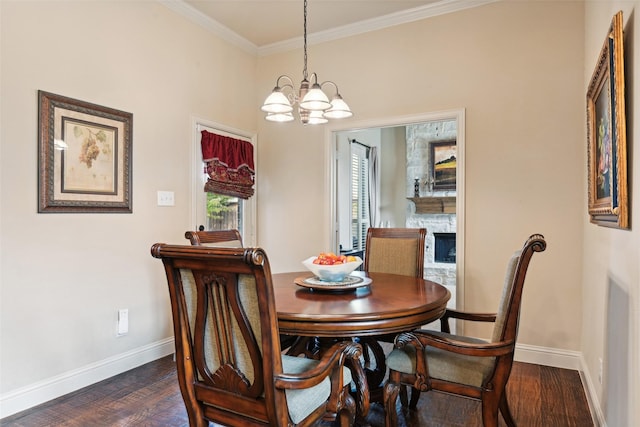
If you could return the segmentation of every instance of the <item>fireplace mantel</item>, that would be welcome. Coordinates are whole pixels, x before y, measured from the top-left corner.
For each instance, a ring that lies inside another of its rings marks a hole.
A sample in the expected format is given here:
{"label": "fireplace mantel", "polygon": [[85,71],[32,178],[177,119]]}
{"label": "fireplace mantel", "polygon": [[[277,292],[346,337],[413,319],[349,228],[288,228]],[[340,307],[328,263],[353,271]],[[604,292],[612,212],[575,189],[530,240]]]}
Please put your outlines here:
{"label": "fireplace mantel", "polygon": [[413,201],[416,207],[416,214],[438,214],[442,213],[449,214],[456,214],[456,196],[445,196],[443,197],[417,197],[407,198],[412,201]]}

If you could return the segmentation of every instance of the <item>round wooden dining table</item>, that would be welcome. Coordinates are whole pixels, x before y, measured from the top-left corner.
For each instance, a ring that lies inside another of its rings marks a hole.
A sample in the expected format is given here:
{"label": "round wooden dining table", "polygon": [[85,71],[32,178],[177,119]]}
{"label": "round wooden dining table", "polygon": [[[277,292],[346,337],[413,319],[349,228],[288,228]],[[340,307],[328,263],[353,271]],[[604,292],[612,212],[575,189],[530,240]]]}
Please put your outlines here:
{"label": "round wooden dining table", "polygon": [[371,284],[342,291],[310,289],[296,284],[296,279],[313,277],[312,273],[307,272],[280,273],[272,275],[279,328],[281,333],[287,335],[341,338],[383,335],[412,330],[438,319],[443,315],[451,295],[445,287],[432,281],[412,277],[391,274],[356,271],[351,275],[371,279]]}
{"label": "round wooden dining table", "polygon": [[413,277],[383,273],[355,272],[351,274],[361,278],[368,285],[344,290],[329,290],[310,288],[300,284],[306,278],[312,278],[313,274],[306,272],[272,274],[274,294],[280,333],[297,337],[287,354],[318,357],[326,347],[337,340],[351,339],[360,343],[365,351],[365,364],[351,364],[357,391],[358,418],[362,419],[367,414],[370,401],[382,401],[382,382],[386,372],[385,354],[382,347],[376,338],[413,330],[440,318],[445,312],[450,293],[444,286],[434,282]]}

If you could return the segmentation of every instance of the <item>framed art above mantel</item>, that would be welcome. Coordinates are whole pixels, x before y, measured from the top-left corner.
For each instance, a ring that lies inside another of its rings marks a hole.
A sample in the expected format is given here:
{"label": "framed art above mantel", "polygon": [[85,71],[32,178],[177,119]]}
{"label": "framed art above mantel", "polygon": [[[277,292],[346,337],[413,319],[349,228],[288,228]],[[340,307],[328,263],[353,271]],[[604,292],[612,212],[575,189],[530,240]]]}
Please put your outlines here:
{"label": "framed art above mantel", "polygon": [[132,139],[132,114],[122,111],[38,90],[39,108],[38,120],[39,128],[39,194],[38,213],[132,213],[131,155]]}
{"label": "framed art above mantel", "polygon": [[625,84],[623,38],[623,19],[622,12],[618,12],[613,18],[599,56],[587,92],[588,185],[588,210],[591,222],[598,225],[624,229],[629,229],[629,218],[627,170],[626,119],[625,106]]}
{"label": "framed art above mantel", "polygon": [[429,144],[430,148],[429,159],[429,167],[433,182],[432,191],[451,190],[456,190],[457,162],[457,153],[456,140],[452,141],[448,141],[432,142]]}

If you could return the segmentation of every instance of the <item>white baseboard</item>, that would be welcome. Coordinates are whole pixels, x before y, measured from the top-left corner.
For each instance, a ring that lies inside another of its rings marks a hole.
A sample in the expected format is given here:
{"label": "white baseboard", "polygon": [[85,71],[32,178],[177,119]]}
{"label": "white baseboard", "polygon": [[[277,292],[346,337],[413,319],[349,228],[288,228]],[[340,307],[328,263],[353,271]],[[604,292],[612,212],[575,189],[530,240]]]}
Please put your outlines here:
{"label": "white baseboard", "polygon": [[587,400],[593,422],[596,427],[607,427],[606,423],[594,385],[581,352],[533,346],[524,344],[517,344],[514,360],[522,362],[530,363],[566,369],[577,370],[580,376]]}
{"label": "white baseboard", "polygon": [[602,408],[597,395],[593,380],[586,365],[586,362],[581,355],[580,360],[581,367],[579,371],[587,399],[588,404],[592,415],[593,422],[596,427],[607,427],[606,420],[602,411]]}
{"label": "white baseboard", "polygon": [[580,358],[581,360],[581,353],[577,351],[563,350],[553,348],[549,348],[524,344],[516,344],[516,348],[514,360],[521,362],[530,363],[559,368],[577,370],[581,370]]}
{"label": "white baseboard", "polygon": [[12,391],[0,395],[0,418],[6,417],[90,385],[171,354],[174,352],[174,341],[171,337],[103,360]]}

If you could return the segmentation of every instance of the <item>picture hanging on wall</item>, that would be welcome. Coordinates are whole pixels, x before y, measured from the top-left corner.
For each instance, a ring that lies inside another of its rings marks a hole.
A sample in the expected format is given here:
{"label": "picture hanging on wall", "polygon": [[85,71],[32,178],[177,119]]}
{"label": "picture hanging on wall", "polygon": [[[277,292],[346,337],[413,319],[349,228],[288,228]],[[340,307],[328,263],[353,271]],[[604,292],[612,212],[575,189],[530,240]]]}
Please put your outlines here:
{"label": "picture hanging on wall", "polygon": [[434,191],[447,190],[456,190],[456,184],[457,161],[456,157],[457,153],[456,141],[430,142],[430,171],[432,175]]}
{"label": "picture hanging on wall", "polygon": [[39,106],[39,128],[38,132],[39,146],[39,196],[38,213],[132,213],[131,156],[133,114],[38,90]]}
{"label": "picture hanging on wall", "polygon": [[625,107],[625,89],[623,37],[623,19],[622,12],[618,12],[613,19],[600,53],[596,67],[587,90],[588,185],[588,210],[591,222],[603,226],[625,229],[629,228],[628,211],[626,122]]}

